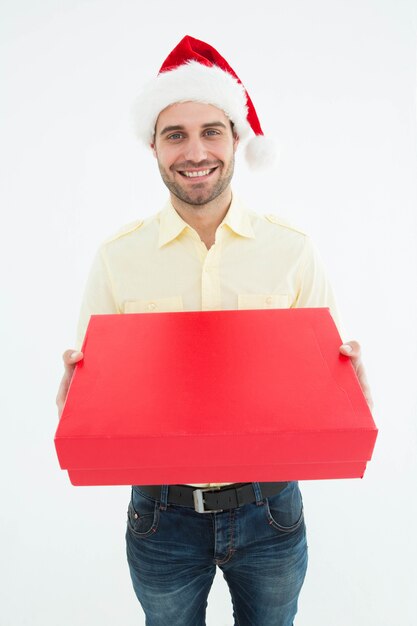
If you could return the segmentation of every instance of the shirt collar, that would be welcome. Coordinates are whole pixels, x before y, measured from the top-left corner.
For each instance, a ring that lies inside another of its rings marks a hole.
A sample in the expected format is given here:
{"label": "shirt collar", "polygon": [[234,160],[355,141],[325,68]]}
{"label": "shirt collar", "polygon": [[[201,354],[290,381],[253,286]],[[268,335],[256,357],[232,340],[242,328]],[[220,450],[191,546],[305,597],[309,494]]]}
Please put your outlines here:
{"label": "shirt collar", "polygon": [[159,248],[160,248],[171,241],[177,238],[188,225],[180,216],[176,211],[170,201],[168,201],[160,214],[159,238],[158,243]]}
{"label": "shirt collar", "polygon": [[231,204],[227,213],[221,225],[225,224],[236,234],[248,238],[254,238],[255,236],[248,211],[241,201],[233,195]]}
{"label": "shirt collar", "polygon": [[[170,201],[168,201],[160,214],[160,222],[158,246],[160,248],[171,241],[175,239],[189,226],[180,216],[175,209]],[[226,225],[237,235],[248,238],[254,238],[255,236],[248,212],[240,200],[233,196],[231,204],[227,213],[220,226]]]}

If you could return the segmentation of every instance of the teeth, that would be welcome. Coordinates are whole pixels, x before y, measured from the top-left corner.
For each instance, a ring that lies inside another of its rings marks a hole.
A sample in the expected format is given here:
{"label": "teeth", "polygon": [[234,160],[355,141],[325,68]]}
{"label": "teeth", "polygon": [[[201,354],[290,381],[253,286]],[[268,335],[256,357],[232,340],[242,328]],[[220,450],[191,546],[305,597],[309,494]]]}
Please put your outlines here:
{"label": "teeth", "polygon": [[208,175],[211,171],[210,169],[208,170],[196,171],[192,172],[188,172],[186,171],[182,172],[185,176],[190,177],[199,177]]}

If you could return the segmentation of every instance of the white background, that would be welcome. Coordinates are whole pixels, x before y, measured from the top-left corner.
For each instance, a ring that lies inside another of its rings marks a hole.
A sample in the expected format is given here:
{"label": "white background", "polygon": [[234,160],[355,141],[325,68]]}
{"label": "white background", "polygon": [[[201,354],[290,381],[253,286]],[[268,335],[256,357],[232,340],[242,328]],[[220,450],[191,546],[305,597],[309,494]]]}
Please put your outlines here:
{"label": "white background", "polygon": [[[0,11],[1,57],[1,328],[2,336],[1,445],[0,620],[1,626],[135,626],[145,622],[132,590],[124,554],[125,515],[130,488],[73,488],[58,466],[52,441],[57,422],[54,400],[61,373],[61,352],[74,344],[75,328],[83,285],[94,252],[101,241],[125,223],[158,211],[167,196],[152,156],[134,140],[129,124],[129,108],[141,84],[154,75],[170,50],[186,33],[209,42],[227,58],[250,91],[266,134],[280,143],[282,158],[274,170],[259,176],[248,172],[242,158],[238,159],[234,188],[256,211],[282,215],[312,235],[324,258],[337,294],[348,338],[361,341],[375,400],[375,418],[380,431],[373,459],[363,480],[303,483],[310,552],[309,573],[301,596],[297,626],[416,626],[416,317],[416,168],[415,45],[417,18],[415,2],[403,0],[318,0],[188,3],[165,1],[2,0]],[[218,575],[209,599],[208,625],[231,626],[232,620],[228,590]]]}

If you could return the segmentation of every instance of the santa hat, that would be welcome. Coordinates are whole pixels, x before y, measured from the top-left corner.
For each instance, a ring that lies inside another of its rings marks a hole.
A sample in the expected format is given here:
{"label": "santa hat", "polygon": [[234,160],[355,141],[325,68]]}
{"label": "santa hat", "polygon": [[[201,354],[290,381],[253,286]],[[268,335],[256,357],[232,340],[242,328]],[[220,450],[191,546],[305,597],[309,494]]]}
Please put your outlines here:
{"label": "santa hat", "polygon": [[224,58],[209,44],[186,35],[168,56],[162,65],[156,78],[152,79],[143,89],[136,101],[133,108],[134,125],[137,136],[149,146],[153,142],[156,122],[160,112],[171,104],[192,101],[213,105],[222,110],[233,123],[235,130],[242,141],[249,139],[245,153],[248,163],[255,168],[270,164],[276,155],[272,143],[265,138],[254,106],[243,84]]}

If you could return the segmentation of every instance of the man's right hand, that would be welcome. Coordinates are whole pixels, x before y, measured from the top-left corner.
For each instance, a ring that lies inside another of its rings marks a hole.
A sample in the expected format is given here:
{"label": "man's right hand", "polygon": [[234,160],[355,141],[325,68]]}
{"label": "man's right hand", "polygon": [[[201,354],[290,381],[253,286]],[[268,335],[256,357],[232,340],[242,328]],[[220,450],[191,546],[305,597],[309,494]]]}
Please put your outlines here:
{"label": "man's right hand", "polygon": [[63,410],[69,387],[73,374],[76,363],[83,359],[83,352],[71,350],[66,350],[63,355],[63,359],[65,371],[61,381],[56,399],[56,403],[58,408],[58,415],[60,419]]}

